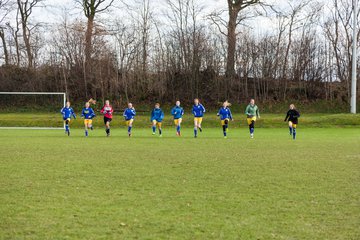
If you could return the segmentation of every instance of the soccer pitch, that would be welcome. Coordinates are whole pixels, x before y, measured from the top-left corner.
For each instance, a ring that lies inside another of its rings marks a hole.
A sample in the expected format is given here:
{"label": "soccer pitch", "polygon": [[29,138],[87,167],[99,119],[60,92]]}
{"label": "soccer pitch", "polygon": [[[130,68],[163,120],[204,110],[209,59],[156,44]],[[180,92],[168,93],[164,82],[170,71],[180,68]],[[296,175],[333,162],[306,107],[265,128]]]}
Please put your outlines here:
{"label": "soccer pitch", "polygon": [[127,137],[125,128],[113,129],[111,137],[105,138],[103,129],[97,129],[90,133],[90,137],[84,138],[82,129],[72,129],[72,136],[68,137],[60,130],[0,130],[0,239],[310,239],[360,239],[360,128],[298,128],[298,140],[293,141],[285,128],[256,128],[255,139],[249,139],[247,128],[230,129],[227,139],[223,139],[221,128],[207,128],[194,140],[191,127],[184,129],[182,138],[175,137],[175,129],[165,128],[163,138],[151,135],[151,129],[135,128],[131,140]]}

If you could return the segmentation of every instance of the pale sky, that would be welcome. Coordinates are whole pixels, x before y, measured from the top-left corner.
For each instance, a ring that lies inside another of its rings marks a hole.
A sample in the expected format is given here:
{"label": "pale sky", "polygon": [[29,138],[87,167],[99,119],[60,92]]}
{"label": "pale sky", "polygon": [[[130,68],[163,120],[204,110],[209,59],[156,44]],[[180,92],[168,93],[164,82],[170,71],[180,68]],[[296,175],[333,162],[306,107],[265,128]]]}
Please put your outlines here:
{"label": "pale sky", "polygon": [[[30,17],[30,23],[42,23],[45,28],[50,29],[55,25],[63,22],[65,15],[69,20],[74,19],[85,19],[85,18],[80,5],[74,2],[76,0],[46,0],[41,3],[41,7],[37,7],[33,12],[33,13]],[[258,36],[268,33],[275,33],[277,25],[274,12],[269,11],[273,16],[272,18],[266,17],[258,17],[246,23],[251,27],[251,33]],[[214,11],[225,10],[227,9],[227,0],[194,0],[196,4],[204,7],[203,12],[200,17],[204,19],[207,15]],[[120,0],[115,0],[114,5],[108,13],[103,13],[96,17],[104,22],[109,18],[112,19],[116,18],[121,19],[129,19],[128,14],[124,9],[124,6]],[[171,24],[168,19],[164,17],[164,12],[168,10],[169,8],[166,2],[168,0],[150,0],[151,7],[159,19],[165,24]],[[300,0],[263,0],[265,3],[273,5],[277,10],[285,10],[289,9],[289,2],[292,2],[295,6]],[[7,17],[10,18],[6,21],[14,22],[16,12],[15,12]],[[144,0],[124,0],[122,1],[131,3],[135,2],[141,2]],[[329,0],[318,0],[318,2],[329,3]],[[227,14],[224,12],[224,19],[227,19]]]}
{"label": "pale sky", "polygon": [[[61,22],[64,15],[64,11],[68,12],[71,17],[78,18],[83,18],[83,14],[81,11],[81,7],[72,0],[46,0],[44,3],[44,7],[36,9],[33,14],[32,19],[39,22],[57,23]],[[227,0],[196,0],[196,4],[204,6],[204,15],[208,14],[215,10],[226,9],[227,7]],[[159,11],[163,11],[167,8],[166,0],[151,0],[150,4],[155,12]],[[281,6],[287,6],[287,0],[266,0],[266,3],[273,4],[279,8],[284,8]],[[125,15],[120,9],[112,8],[110,13],[113,15]],[[264,19],[263,18],[261,26],[266,26],[271,22]],[[119,0],[115,0],[114,4],[121,7],[121,3]]]}

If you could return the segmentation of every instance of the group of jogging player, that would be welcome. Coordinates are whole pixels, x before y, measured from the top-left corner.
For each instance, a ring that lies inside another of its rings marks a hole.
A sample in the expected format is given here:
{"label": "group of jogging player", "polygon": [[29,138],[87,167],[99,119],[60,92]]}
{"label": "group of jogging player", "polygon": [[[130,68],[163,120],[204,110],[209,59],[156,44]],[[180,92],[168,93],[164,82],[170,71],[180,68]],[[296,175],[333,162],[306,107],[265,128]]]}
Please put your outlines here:
{"label": "group of jogging player", "polygon": [[[251,99],[245,110],[247,121],[249,128],[250,138],[254,138],[255,126],[257,119],[260,119],[260,112],[258,107],[255,103],[255,99]],[[201,103],[197,97],[192,108],[192,113],[194,117],[194,137],[198,138],[198,132],[203,132],[202,123],[204,115],[206,111],[205,107]],[[231,104],[226,100],[222,105],[217,114],[220,119],[224,138],[227,138],[227,134],[229,126],[229,122],[234,120],[230,108]],[[162,124],[165,115],[158,102],[156,103],[151,113],[150,119],[152,126],[152,134],[156,135],[157,128],[161,138],[162,134]],[[90,105],[96,103],[96,100],[90,99],[82,110],[81,117],[84,118],[85,131],[85,135],[87,138],[89,129],[93,130],[92,120],[96,115]],[[300,113],[296,109],[294,104],[291,104],[284,121],[288,121],[289,125],[289,131],[294,140],[296,139],[296,130]],[[181,126],[184,110],[181,106],[180,101],[176,101],[175,105],[171,110],[171,114],[173,117],[177,136],[181,136]],[[105,103],[100,112],[104,117],[106,136],[110,136],[110,123],[112,120],[114,111],[108,99]],[[66,102],[65,107],[61,109],[61,111],[65,125],[65,133],[70,137],[70,129],[69,125],[72,118],[76,119],[76,115],[73,109],[70,105],[70,102]],[[123,113],[128,132],[128,136],[131,137],[133,125],[135,119],[136,113],[135,109],[130,102]]]}

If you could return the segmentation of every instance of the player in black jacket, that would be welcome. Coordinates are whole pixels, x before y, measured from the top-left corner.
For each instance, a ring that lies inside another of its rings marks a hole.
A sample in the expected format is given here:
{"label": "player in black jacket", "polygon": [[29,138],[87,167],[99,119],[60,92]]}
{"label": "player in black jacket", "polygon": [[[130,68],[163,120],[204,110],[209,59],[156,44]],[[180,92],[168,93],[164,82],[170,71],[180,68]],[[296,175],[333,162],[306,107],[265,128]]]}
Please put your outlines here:
{"label": "player in black jacket", "polygon": [[285,121],[284,119],[285,123],[287,120],[289,124],[290,135],[292,135],[294,140],[296,139],[296,130],[298,122],[298,118],[300,117],[300,114],[296,109],[294,104],[291,104],[286,116]]}

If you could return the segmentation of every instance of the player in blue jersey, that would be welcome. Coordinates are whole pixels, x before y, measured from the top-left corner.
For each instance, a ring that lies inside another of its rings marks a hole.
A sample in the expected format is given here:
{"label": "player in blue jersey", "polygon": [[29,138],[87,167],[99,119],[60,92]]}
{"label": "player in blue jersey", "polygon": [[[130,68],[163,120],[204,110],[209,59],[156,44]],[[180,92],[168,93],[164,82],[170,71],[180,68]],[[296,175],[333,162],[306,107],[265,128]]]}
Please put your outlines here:
{"label": "player in blue jersey", "polygon": [[152,122],[152,134],[155,135],[156,130],[156,126],[157,128],[158,126],[159,136],[162,137],[162,121],[164,118],[164,114],[161,108],[159,103],[156,103],[154,108],[151,113],[151,117],[150,121]]}
{"label": "player in blue jersey", "polygon": [[171,110],[171,114],[174,118],[174,121],[176,128],[177,133],[176,131],[177,136],[181,136],[181,130],[182,116],[184,115],[184,111],[182,107],[180,105],[180,101],[176,101],[176,106]]}
{"label": "player in blue jersey", "polygon": [[135,116],[136,116],[136,112],[134,107],[133,107],[132,103],[128,103],[128,108],[126,108],[123,114],[124,118],[125,118],[126,124],[128,128],[128,136],[131,137],[132,132],[132,128]]}
{"label": "player in blue jersey", "polygon": [[233,119],[231,111],[229,107],[231,104],[227,101],[226,100],[223,104],[223,105],[219,110],[217,114],[220,118],[222,127],[223,129],[224,138],[227,138],[228,125],[230,120],[233,121]]}
{"label": "player in blue jersey", "polygon": [[89,129],[93,130],[92,121],[92,119],[96,116],[93,109],[90,106],[90,102],[86,102],[85,106],[82,110],[82,112],[81,117],[84,118],[85,131],[85,135],[87,138],[88,134],[88,129],[91,128]]}
{"label": "player in blue jersey", "polygon": [[198,98],[196,98],[195,100],[194,98],[194,103],[193,107],[192,112],[194,116],[194,137],[197,138],[198,129],[200,132],[202,132],[202,128],[201,126],[203,119],[204,114],[206,110],[205,110],[204,106],[200,103]]}
{"label": "player in blue jersey", "polygon": [[73,108],[70,107],[70,103],[71,102],[67,101],[65,107],[62,108],[60,112],[62,114],[65,125],[65,135],[66,133],[69,137],[70,135],[70,128],[69,126],[72,116],[75,120],[76,118],[76,114],[74,112]]}

